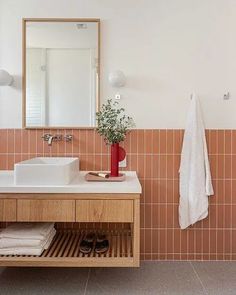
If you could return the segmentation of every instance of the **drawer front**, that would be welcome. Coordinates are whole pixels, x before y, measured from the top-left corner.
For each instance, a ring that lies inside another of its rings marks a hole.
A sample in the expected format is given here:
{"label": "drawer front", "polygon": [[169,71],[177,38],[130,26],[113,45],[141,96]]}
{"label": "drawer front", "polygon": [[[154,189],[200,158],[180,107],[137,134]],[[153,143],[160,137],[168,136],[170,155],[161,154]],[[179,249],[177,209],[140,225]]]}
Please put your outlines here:
{"label": "drawer front", "polygon": [[76,221],[79,222],[133,222],[133,200],[76,200]]}
{"label": "drawer front", "polygon": [[17,221],[41,222],[75,222],[75,200],[17,200]]}
{"label": "drawer front", "polygon": [[0,202],[0,222],[15,222],[16,220],[16,200],[10,199],[1,199]]}

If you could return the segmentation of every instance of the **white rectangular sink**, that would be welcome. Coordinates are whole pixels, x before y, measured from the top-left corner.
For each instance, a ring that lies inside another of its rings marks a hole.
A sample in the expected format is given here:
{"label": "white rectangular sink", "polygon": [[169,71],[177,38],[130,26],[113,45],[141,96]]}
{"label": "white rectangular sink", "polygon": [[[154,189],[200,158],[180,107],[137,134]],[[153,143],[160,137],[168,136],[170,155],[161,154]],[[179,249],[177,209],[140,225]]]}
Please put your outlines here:
{"label": "white rectangular sink", "polygon": [[70,183],[75,177],[79,171],[79,158],[63,157],[37,157],[28,160],[17,163],[14,166],[14,181],[16,185],[65,185]]}

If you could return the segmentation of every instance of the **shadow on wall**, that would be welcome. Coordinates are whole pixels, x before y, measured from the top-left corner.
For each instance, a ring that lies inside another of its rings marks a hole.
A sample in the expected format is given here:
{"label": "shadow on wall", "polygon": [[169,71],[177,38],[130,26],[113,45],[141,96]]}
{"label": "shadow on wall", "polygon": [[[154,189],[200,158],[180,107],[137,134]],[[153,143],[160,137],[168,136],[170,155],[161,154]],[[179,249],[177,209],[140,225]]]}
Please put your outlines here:
{"label": "shadow on wall", "polygon": [[21,91],[22,89],[22,76],[16,75],[13,76],[14,81],[13,79],[13,84],[10,86],[13,88],[16,90],[17,90]]}

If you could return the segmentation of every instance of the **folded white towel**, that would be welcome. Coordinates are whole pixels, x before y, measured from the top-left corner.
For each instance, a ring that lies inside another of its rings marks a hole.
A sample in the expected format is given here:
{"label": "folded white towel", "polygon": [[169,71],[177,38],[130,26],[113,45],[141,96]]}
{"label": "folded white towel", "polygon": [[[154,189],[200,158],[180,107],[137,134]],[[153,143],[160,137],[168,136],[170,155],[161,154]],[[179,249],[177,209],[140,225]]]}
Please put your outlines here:
{"label": "folded white towel", "polygon": [[11,238],[0,238],[0,249],[11,248],[16,248],[20,247],[24,248],[28,247],[33,248],[39,248],[44,246],[46,241],[53,235],[54,236],[56,232],[56,231],[53,227],[52,229],[49,233],[48,236],[43,239],[29,239]]}
{"label": "folded white towel", "polygon": [[40,240],[44,240],[48,235],[54,226],[54,223],[14,223],[1,231],[0,234],[0,238],[13,238],[26,239],[35,240],[33,239]]}
{"label": "folded white towel", "polygon": [[40,256],[44,250],[48,249],[53,240],[54,237],[56,233],[56,231],[53,231],[52,233],[44,243],[43,246],[39,247],[26,247],[8,248],[0,249],[0,255],[31,255]]}

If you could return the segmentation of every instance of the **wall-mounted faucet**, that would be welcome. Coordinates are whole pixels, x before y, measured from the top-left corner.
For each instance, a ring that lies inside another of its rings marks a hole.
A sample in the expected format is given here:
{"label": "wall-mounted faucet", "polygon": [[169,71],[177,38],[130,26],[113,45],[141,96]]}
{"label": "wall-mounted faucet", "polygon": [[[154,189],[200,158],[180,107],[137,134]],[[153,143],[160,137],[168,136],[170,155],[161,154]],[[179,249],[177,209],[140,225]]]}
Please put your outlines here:
{"label": "wall-mounted faucet", "polygon": [[54,136],[50,134],[44,134],[42,137],[43,140],[47,142],[49,146],[52,146],[52,142],[55,141],[62,141],[62,135],[57,135],[59,134],[54,135]]}
{"label": "wall-mounted faucet", "polygon": [[[55,141],[55,142],[64,140],[61,134],[51,135],[53,134],[44,134],[42,137],[43,140],[47,142],[49,146],[52,146],[52,142]],[[69,134],[68,134],[64,136],[64,139],[66,142],[71,142],[73,138],[73,135]]]}

